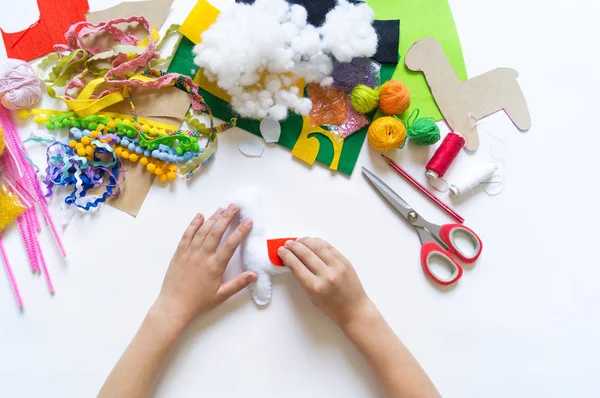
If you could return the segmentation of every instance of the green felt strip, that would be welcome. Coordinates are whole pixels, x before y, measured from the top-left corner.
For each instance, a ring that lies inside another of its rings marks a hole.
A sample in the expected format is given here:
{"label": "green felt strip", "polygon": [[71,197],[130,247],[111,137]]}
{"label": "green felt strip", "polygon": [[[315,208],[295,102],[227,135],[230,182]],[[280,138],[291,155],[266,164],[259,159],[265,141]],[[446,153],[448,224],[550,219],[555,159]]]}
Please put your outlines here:
{"label": "green felt strip", "polygon": [[440,43],[456,73],[461,80],[467,80],[466,68],[460,42],[448,0],[366,0],[373,9],[377,20],[400,20],[400,61],[397,66],[388,64],[384,64],[381,71],[382,83],[392,74],[394,79],[402,81],[409,88],[411,96],[411,106],[403,115],[403,119],[409,116],[415,108],[420,109],[422,117],[433,117],[437,122],[443,118],[432,96],[428,85],[422,73],[408,70],[404,63],[404,59],[411,46],[418,40],[428,37],[434,37]]}

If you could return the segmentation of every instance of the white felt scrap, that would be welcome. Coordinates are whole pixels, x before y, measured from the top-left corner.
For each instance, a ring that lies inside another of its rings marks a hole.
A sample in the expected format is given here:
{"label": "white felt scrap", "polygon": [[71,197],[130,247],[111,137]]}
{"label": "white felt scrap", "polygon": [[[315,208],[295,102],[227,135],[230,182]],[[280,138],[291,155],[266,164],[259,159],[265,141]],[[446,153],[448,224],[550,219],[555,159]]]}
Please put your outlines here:
{"label": "white felt scrap", "polygon": [[238,148],[241,153],[247,156],[252,157],[261,157],[264,151],[265,145],[263,140],[259,137],[249,133],[248,134],[244,134],[238,138],[237,143]]}
{"label": "white felt scrap", "polygon": [[233,201],[239,208],[240,221],[249,218],[253,220],[253,226],[247,238],[242,242],[241,249],[242,262],[245,270],[255,272],[258,277],[257,281],[251,284],[250,288],[253,298],[257,305],[263,306],[269,303],[271,299],[271,276],[277,274],[289,272],[288,267],[274,266],[269,259],[267,244],[267,233],[265,213],[262,195],[260,191],[257,187],[245,187],[237,192],[236,196]]}
{"label": "white felt scrap", "polygon": [[268,143],[275,143],[279,140],[281,133],[281,125],[277,120],[267,117],[262,120],[260,124],[260,132],[264,139]]}

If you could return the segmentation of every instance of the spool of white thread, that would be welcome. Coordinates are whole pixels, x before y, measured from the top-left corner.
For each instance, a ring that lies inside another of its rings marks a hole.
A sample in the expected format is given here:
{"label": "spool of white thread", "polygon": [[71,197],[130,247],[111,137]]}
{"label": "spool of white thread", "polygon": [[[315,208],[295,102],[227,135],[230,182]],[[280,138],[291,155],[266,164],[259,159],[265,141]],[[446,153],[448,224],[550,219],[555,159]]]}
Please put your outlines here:
{"label": "spool of white thread", "polygon": [[490,163],[485,163],[480,167],[471,168],[470,172],[465,175],[463,180],[455,184],[454,183],[449,185],[449,189],[450,193],[454,196],[459,196],[469,192],[472,192],[474,188],[494,175],[497,169],[497,165]]}

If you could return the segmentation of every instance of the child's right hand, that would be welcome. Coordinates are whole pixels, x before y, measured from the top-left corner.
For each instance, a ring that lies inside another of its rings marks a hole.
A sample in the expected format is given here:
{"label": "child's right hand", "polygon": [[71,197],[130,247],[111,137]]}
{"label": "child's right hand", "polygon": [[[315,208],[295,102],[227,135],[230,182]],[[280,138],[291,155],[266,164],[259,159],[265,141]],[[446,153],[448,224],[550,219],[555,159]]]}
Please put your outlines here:
{"label": "child's right hand", "polygon": [[351,263],[333,247],[325,241],[319,238],[303,238],[296,241],[289,241],[277,251],[283,261],[309,295],[314,305],[326,314],[343,329],[355,321],[360,321],[361,317],[373,308],[373,304],[367,296]]}

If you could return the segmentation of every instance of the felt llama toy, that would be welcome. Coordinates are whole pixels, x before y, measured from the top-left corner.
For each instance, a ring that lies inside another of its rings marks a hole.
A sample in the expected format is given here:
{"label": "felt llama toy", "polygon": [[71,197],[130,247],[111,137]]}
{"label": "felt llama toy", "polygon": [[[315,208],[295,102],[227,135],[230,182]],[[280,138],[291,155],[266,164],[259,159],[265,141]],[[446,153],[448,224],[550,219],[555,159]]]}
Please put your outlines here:
{"label": "felt llama toy", "polygon": [[466,148],[472,151],[477,150],[479,143],[476,122],[480,119],[503,109],[519,130],[528,130],[531,124],[530,114],[522,91],[516,79],[518,74],[515,70],[508,68],[498,68],[465,81],[460,81],[437,40],[433,38],[427,38],[416,42],[409,50],[405,58],[405,65],[410,70],[423,72],[436,102],[450,128],[466,136]]}
{"label": "felt llama toy", "polygon": [[242,242],[241,249],[242,262],[245,270],[255,272],[258,277],[257,281],[251,284],[250,288],[253,298],[257,305],[263,306],[268,304],[271,299],[271,276],[278,274],[289,272],[288,268],[284,266],[277,254],[277,248],[285,243],[288,239],[281,239],[267,240],[267,231],[265,214],[262,195],[259,189],[255,187],[246,187],[238,191],[233,201],[239,208],[240,221],[249,218],[253,220],[253,226],[247,238]]}

